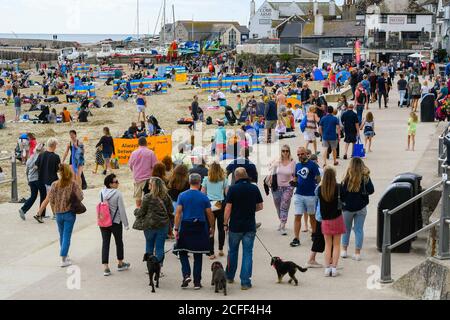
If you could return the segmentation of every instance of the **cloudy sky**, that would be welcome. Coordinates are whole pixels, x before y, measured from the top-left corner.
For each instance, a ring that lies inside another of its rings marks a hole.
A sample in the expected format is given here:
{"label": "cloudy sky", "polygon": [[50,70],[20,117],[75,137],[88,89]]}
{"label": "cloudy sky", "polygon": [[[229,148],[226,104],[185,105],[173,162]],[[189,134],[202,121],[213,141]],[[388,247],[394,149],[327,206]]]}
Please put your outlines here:
{"label": "cloudy sky", "polygon": [[[62,34],[66,33],[73,34],[128,34],[136,32],[136,0],[0,0],[1,15],[0,20],[0,33],[55,33]],[[167,0],[167,18],[172,22],[172,4],[175,5],[175,19],[180,20],[191,20],[193,15],[195,20],[236,20],[243,24],[248,25],[250,0]],[[153,33],[160,8],[163,0],[140,0],[140,27],[141,33]],[[265,0],[256,0],[257,9]],[[344,0],[337,0],[338,5]]]}

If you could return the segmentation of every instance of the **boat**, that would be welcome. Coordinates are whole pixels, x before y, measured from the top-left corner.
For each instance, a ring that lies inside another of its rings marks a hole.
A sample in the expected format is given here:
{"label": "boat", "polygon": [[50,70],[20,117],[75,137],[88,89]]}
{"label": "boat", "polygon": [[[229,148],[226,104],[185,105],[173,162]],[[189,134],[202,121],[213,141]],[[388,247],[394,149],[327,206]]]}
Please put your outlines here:
{"label": "boat", "polygon": [[98,60],[99,59],[103,59],[111,57],[114,54],[114,50],[113,50],[111,45],[109,44],[103,44],[101,47],[100,53],[99,51],[96,56]]}
{"label": "boat", "polygon": [[128,50],[124,48],[115,48],[113,56],[116,57],[127,57],[132,55],[132,54],[131,50]]}
{"label": "boat", "polygon": [[152,55],[153,53],[153,51],[145,48],[143,47],[139,47],[141,48],[136,48],[131,50],[131,55],[135,56],[136,55],[140,55],[138,56],[145,55]]}
{"label": "boat", "polygon": [[72,47],[68,47],[60,50],[59,53],[58,60],[61,61],[69,60],[71,61],[79,59],[80,55],[80,53],[76,48]]}

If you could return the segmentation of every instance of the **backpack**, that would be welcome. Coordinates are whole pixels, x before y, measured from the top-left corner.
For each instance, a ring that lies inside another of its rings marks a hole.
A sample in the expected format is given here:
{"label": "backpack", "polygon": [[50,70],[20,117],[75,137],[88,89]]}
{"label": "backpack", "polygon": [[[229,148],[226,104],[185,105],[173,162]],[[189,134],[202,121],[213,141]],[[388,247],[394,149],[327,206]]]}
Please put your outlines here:
{"label": "backpack", "polygon": [[305,132],[307,125],[307,116],[305,115],[302,120],[300,124],[300,128],[301,132]]}
{"label": "backpack", "polygon": [[364,90],[363,91],[358,89],[360,94],[359,95],[357,101],[359,106],[360,105],[364,105],[366,101],[366,94]]}
{"label": "backpack", "polygon": [[117,209],[115,213],[113,218],[111,217],[110,208],[108,202],[105,202],[103,198],[103,194],[101,192],[101,202],[97,205],[96,209],[97,213],[97,223],[99,227],[107,228],[112,226],[119,209],[119,207],[117,207]]}

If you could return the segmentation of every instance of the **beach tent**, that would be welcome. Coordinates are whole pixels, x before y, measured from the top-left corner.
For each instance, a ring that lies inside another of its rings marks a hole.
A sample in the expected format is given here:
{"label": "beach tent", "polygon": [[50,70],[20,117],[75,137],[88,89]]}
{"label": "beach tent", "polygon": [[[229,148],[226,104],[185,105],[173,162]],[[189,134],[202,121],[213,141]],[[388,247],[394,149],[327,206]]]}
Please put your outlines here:
{"label": "beach tent", "polygon": [[348,71],[345,70],[340,72],[336,75],[336,80],[337,80],[341,79],[340,80],[342,84],[349,79],[351,75],[350,74]]}
{"label": "beach tent", "polygon": [[313,73],[314,80],[317,81],[321,81],[325,80],[323,73],[323,71],[321,69],[317,68]]}

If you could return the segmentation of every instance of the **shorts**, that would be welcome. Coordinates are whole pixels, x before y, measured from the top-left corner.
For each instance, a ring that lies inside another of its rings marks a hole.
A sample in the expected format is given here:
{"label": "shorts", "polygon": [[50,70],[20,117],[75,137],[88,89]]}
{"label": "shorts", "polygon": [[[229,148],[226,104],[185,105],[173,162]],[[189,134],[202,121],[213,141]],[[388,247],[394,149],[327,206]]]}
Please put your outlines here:
{"label": "shorts", "polygon": [[301,216],[306,213],[309,215],[315,215],[317,198],[316,196],[304,196],[296,194],[294,196],[295,216]]}
{"label": "shorts", "polygon": [[275,120],[267,120],[265,123],[265,129],[271,130],[269,129],[275,129],[277,124],[277,121]]}
{"label": "shorts", "polygon": [[324,148],[338,149],[337,148],[337,140],[327,141],[328,140],[323,140],[322,144]]}
{"label": "shorts", "polygon": [[308,142],[312,142],[316,141],[316,139],[315,132],[306,130],[305,131],[303,134],[304,136],[304,140]]}
{"label": "shorts", "polygon": [[412,99],[413,99],[417,100],[421,98],[421,95],[412,95]]}
{"label": "shorts", "polygon": [[147,179],[146,181],[136,182],[134,184],[134,193],[133,198],[134,196],[135,200],[142,200],[143,194],[143,190],[147,182]]}
{"label": "shorts", "polygon": [[111,159],[112,155],[112,153],[110,152],[102,152],[103,159]]}
{"label": "shorts", "polygon": [[143,105],[138,105],[137,108],[137,112],[142,113],[140,112],[145,112],[145,106]]}
{"label": "shorts", "polygon": [[287,107],[284,105],[280,105],[279,109],[279,113],[283,113],[287,111]]}
{"label": "shorts", "polygon": [[345,133],[345,137],[344,142],[349,144],[352,143],[350,144],[355,144],[357,140],[357,139],[356,135],[346,134]]}

